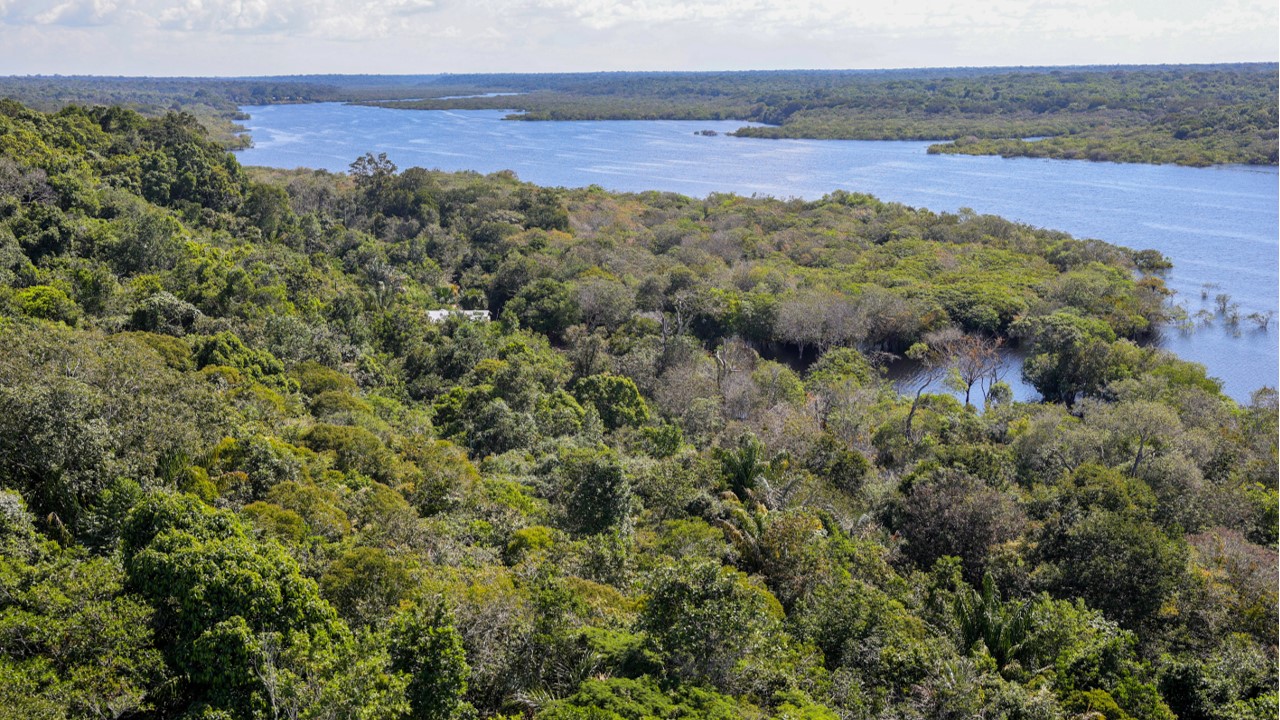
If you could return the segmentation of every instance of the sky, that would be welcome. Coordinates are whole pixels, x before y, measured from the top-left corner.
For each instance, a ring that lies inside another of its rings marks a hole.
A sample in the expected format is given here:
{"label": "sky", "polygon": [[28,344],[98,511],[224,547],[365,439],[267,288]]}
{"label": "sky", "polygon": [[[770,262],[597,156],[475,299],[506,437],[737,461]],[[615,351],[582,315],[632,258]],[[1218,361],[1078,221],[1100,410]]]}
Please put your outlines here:
{"label": "sky", "polygon": [[473,72],[548,72],[634,70],[713,70],[1243,62],[1280,60],[1280,24],[1277,0],[745,0],[181,0],[0,0],[0,74],[187,75],[262,75],[328,73],[427,74]]}

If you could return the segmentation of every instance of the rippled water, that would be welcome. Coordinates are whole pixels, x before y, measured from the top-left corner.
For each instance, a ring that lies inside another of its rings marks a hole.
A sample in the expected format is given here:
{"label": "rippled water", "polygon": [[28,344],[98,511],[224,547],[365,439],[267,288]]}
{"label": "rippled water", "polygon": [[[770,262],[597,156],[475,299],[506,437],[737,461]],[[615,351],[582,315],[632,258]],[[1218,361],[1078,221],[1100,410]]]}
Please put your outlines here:
{"label": "rippled water", "polygon": [[[413,111],[329,104],[244,107],[256,146],[239,154],[242,164],[343,170],[365,151],[384,152],[400,166],[488,172],[511,169],[527,182],[571,188],[594,184],[619,191],[666,190],[702,197],[714,191],[813,199],[837,189],[871,193],[884,199],[945,212],[966,208],[1135,248],[1155,248],[1174,260],[1166,282],[1190,313],[1213,308],[1215,295],[1227,293],[1242,315],[1278,310],[1278,169],[1238,166],[1205,168],[925,154],[928,143],[752,139],[694,134],[699,130],[732,131],[744,123],[687,121],[509,122],[501,111]],[[1233,397],[1246,402],[1253,389],[1277,384],[1279,317],[1265,331],[1246,320],[1233,329],[1218,317],[1187,332],[1169,328],[1160,343],[1184,358],[1205,364]]]}

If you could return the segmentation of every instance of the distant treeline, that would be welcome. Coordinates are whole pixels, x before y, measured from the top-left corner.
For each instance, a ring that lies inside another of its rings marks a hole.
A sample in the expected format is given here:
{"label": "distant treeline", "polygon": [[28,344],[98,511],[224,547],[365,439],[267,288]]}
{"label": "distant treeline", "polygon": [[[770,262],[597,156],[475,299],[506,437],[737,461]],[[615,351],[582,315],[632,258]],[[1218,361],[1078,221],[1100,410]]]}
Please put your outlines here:
{"label": "distant treeline", "polygon": [[46,76],[0,78],[0,95],[49,111],[71,104],[125,105],[150,116],[174,109],[195,115],[225,147],[247,146],[237,107],[245,105],[328,101],[361,102],[406,109],[514,109],[513,120],[597,120],[626,119],[739,120],[763,124],[737,130],[742,137],[945,141],[930,152],[1207,165],[1224,163],[1277,164],[1277,65],[1264,63],[1184,66],[1101,66],[1045,68],[957,68],[889,70],[412,75],[320,75],[243,78],[119,78]]}
{"label": "distant treeline", "polygon": [[313,81],[260,79],[102,77],[84,76],[26,76],[22,77],[0,77],[0,98],[11,98],[31,107],[46,111],[53,111],[72,105],[124,106],[153,117],[172,111],[187,113],[195,117],[222,146],[234,149],[248,147],[251,141],[237,121],[245,119],[239,106],[292,102],[309,102],[334,98],[335,88]]}
{"label": "distant treeline", "polygon": [[[519,92],[523,95],[375,103],[386,106],[426,109],[517,108],[526,120],[656,119],[737,119],[767,124],[736,131],[743,137],[953,141],[930,149],[936,152],[1205,165],[1224,163],[1273,164],[1277,162],[1277,66],[1254,65],[974,69],[861,72],[811,71],[748,73],[674,73],[499,76],[460,76],[450,79],[448,95]],[[1026,143],[1031,136],[1051,140]]]}

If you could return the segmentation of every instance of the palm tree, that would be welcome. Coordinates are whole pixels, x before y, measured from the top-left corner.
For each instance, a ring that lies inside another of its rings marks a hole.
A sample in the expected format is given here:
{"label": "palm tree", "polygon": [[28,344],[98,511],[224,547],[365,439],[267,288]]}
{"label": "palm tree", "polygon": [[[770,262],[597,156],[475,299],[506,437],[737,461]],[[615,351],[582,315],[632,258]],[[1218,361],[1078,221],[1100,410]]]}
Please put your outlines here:
{"label": "palm tree", "polygon": [[1018,656],[1029,632],[1031,621],[1031,603],[1025,600],[1017,603],[1006,603],[1001,601],[995,582],[990,573],[986,573],[983,578],[981,592],[965,587],[955,597],[952,607],[959,631],[961,651],[969,652],[981,641],[998,666],[1002,669]]}

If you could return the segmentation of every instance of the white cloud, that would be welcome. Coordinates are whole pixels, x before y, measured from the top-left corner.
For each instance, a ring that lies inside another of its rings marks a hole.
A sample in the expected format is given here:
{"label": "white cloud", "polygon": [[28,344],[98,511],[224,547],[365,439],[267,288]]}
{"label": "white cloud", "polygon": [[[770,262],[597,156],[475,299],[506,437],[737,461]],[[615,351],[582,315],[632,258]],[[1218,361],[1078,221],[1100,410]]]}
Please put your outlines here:
{"label": "white cloud", "polygon": [[9,2],[0,5],[0,23],[10,25],[32,25],[74,27],[95,26],[145,27],[171,31],[225,34],[276,34],[307,37],[364,38],[384,36],[406,25],[406,21],[436,9],[435,0],[181,0],[173,3],[162,0],[37,0],[20,5]]}
{"label": "white cloud", "polygon": [[[81,2],[72,1],[57,3],[50,3],[51,7],[32,14],[30,19],[37,24],[59,24],[76,26],[81,25],[95,25],[106,24],[119,10],[118,3],[107,0],[89,0]],[[28,7],[28,12],[40,10],[39,4],[35,7]]]}
{"label": "white cloud", "polygon": [[0,72],[185,74],[252,74],[326,72],[429,72],[893,67],[1146,62],[1209,62],[1277,60],[1276,0],[756,0],[0,0]]}
{"label": "white cloud", "polygon": [[[910,33],[942,28],[954,31],[1027,30],[1073,29],[1083,25],[1108,36],[1130,32],[1141,34],[1176,29],[1173,25],[1190,21],[1222,30],[1252,29],[1262,23],[1274,28],[1277,12],[1275,3],[1264,0],[1221,0],[1210,4],[1195,0],[1043,0],[1035,3],[1022,0],[897,0],[871,3],[846,0],[475,0],[449,9],[454,18],[499,20],[511,16],[567,20],[589,31],[640,26],[682,26],[711,31],[729,29],[774,33],[795,30],[855,30]],[[0,0],[0,24],[23,25],[95,26],[134,23],[188,32],[313,34],[334,35],[343,27],[360,36],[376,29],[391,34],[410,30],[405,19],[442,11],[435,0],[125,0]]]}
{"label": "white cloud", "polygon": [[[512,0],[515,4],[532,9],[558,13],[596,29],[633,25],[701,24],[710,28],[734,27],[759,31],[780,31],[794,29],[816,30],[834,28],[885,31],[916,31],[932,28],[955,28],[1016,27],[1036,4],[1017,0],[991,0],[979,3],[968,0],[899,0],[883,3],[856,3],[842,0]],[[1090,3],[1095,0],[1079,0],[1073,4]]]}

